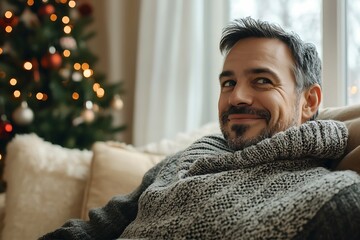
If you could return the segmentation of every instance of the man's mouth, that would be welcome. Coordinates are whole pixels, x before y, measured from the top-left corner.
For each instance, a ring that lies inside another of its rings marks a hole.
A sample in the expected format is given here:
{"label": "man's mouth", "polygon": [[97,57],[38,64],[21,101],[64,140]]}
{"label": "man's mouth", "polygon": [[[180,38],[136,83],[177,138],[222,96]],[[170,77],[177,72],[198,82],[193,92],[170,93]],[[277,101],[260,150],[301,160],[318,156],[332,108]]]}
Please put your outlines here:
{"label": "man's mouth", "polygon": [[228,117],[229,120],[244,119],[263,119],[265,118],[258,115],[250,114],[230,114]]}
{"label": "man's mouth", "polygon": [[239,123],[237,124],[244,123],[249,123],[260,120],[265,120],[267,124],[270,120],[271,115],[269,111],[262,109],[257,109],[250,107],[245,106],[239,107],[235,107],[233,106],[227,111],[222,114],[221,119],[221,120],[224,125],[228,123],[228,122]]}
{"label": "man's mouth", "polygon": [[229,122],[238,123],[247,123],[252,122],[258,120],[265,120],[265,118],[261,116],[253,114],[231,114],[228,116],[228,120]]}

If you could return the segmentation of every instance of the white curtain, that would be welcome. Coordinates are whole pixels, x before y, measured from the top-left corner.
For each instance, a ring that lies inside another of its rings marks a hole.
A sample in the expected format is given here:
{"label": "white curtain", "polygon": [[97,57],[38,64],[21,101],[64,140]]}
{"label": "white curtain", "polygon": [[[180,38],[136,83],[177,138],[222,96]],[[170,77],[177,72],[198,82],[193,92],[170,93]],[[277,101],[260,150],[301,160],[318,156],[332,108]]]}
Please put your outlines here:
{"label": "white curtain", "polygon": [[173,137],[180,132],[188,132],[195,129],[208,122],[217,121],[217,102],[219,91],[218,76],[221,70],[223,59],[219,51],[219,43],[223,27],[228,23],[228,0],[142,0],[140,6],[140,19],[135,90],[135,102],[133,132],[133,145],[139,146],[164,139]]}

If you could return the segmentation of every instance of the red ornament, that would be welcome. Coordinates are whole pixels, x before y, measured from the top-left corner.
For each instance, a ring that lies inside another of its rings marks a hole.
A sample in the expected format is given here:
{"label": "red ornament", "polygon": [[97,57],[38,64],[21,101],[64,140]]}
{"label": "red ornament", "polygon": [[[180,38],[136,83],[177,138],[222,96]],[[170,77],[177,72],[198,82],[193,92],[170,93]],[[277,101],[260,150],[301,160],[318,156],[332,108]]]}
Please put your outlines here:
{"label": "red ornament", "polygon": [[41,65],[43,68],[50,69],[56,69],[60,68],[60,67],[62,63],[62,59],[61,55],[57,52],[53,53],[55,54],[48,53],[43,56],[41,60]]}
{"label": "red ornament", "polygon": [[92,6],[88,3],[81,3],[77,8],[78,10],[82,17],[83,16],[88,16],[92,14],[93,10]]}
{"label": "red ornament", "polygon": [[55,8],[54,6],[50,4],[46,4],[46,5],[41,6],[38,11],[38,14],[41,16],[47,15],[51,15],[51,14],[55,13]]}

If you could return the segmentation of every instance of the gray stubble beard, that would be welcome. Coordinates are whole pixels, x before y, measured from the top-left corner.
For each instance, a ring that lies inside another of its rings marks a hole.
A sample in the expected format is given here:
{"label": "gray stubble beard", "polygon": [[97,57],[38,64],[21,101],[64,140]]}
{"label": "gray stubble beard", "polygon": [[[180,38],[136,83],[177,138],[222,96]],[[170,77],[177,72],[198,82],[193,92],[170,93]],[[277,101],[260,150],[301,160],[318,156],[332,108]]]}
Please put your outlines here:
{"label": "gray stubble beard", "polygon": [[[237,125],[232,126],[231,130],[236,132],[236,138],[230,138],[230,133],[225,130],[225,128],[228,122],[224,122],[220,117],[220,129],[230,148],[236,151],[241,150],[252,145],[256,144],[264,139],[272,137],[275,134],[279,132],[284,131],[289,128],[293,126],[297,125],[298,113],[298,100],[296,104],[293,118],[291,122],[287,124],[281,122],[277,122],[272,128],[266,127],[260,132],[258,136],[249,139],[245,139],[243,135],[244,135],[246,131],[251,127],[245,124]],[[269,122],[266,123],[269,124]]]}

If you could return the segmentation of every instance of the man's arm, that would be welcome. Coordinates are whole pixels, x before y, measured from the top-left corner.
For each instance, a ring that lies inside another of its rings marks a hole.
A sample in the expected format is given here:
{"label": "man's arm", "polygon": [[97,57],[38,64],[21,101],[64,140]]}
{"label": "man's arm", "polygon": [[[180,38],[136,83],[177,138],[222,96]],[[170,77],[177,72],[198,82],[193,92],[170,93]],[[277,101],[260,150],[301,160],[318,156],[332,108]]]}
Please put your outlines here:
{"label": "man's arm", "polygon": [[85,221],[78,219],[73,219],[68,221],[60,228],[39,238],[39,240],[91,240],[100,239],[102,240],[118,238],[124,230],[135,218],[137,214],[138,200],[140,196],[155,179],[157,174],[165,163],[166,160],[163,161],[151,168],[144,176],[141,184],[135,191],[128,195],[119,195],[112,198],[105,207],[90,210],[89,215],[89,221]]}

